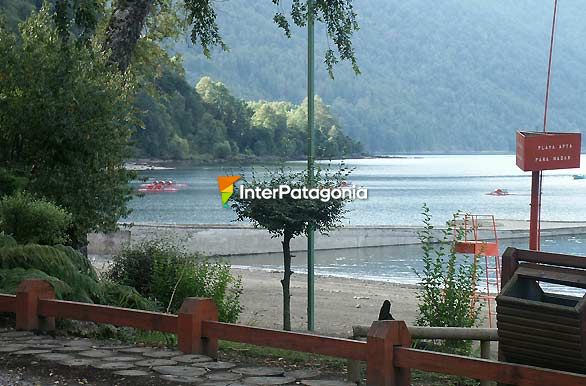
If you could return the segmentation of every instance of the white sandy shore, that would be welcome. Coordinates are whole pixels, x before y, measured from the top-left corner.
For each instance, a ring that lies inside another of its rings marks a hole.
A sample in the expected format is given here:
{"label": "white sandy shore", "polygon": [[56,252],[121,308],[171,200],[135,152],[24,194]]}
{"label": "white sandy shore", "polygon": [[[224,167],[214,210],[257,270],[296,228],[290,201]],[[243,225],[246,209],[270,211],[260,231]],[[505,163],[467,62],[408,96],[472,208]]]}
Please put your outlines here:
{"label": "white sandy shore", "polygon": [[[417,305],[416,290],[414,286],[356,279],[316,276],[315,287],[315,310],[316,332],[324,334],[345,337],[351,336],[352,325],[369,325],[378,318],[380,308],[385,298],[392,302],[392,315],[397,319],[405,320],[408,324],[412,324],[416,317]],[[239,323],[261,327],[274,328],[282,328],[282,290],[281,283],[282,273],[274,271],[270,272],[250,269],[232,268],[233,274],[242,276],[244,290],[240,300],[244,308]],[[304,331],[307,327],[307,276],[303,274],[293,274],[291,285],[292,330]]]}

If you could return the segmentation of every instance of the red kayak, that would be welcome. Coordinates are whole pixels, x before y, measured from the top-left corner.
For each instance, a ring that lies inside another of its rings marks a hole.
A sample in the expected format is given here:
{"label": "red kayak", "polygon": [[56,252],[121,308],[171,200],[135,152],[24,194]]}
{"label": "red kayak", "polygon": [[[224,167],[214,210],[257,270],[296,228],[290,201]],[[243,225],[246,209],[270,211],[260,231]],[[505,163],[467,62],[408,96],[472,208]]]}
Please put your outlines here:
{"label": "red kayak", "polygon": [[155,181],[151,183],[142,184],[138,190],[140,192],[158,193],[167,192],[177,192],[182,188],[187,186],[187,184],[178,184],[172,181]]}

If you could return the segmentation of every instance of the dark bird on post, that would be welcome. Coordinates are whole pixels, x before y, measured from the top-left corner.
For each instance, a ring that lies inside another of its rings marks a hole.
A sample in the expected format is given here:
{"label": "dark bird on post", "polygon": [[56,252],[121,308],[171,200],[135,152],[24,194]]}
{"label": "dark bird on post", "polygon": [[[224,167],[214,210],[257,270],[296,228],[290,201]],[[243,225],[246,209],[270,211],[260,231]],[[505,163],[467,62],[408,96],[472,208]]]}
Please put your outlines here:
{"label": "dark bird on post", "polygon": [[385,300],[380,310],[378,320],[395,320],[391,314],[391,304],[389,300]]}

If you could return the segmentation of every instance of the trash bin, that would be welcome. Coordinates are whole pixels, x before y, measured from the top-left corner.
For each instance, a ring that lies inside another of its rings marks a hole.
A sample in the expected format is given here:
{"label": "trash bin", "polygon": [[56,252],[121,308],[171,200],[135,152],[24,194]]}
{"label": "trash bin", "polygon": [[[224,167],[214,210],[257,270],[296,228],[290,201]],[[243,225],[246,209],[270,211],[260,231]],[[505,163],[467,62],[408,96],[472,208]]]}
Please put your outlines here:
{"label": "trash bin", "polygon": [[[547,283],[574,289],[586,289],[586,270],[573,268],[535,263],[519,263],[515,261],[516,268],[497,297],[497,321],[500,359],[504,361],[579,373],[586,373],[586,296],[570,296],[547,292]],[[539,260],[539,252],[523,251],[534,255],[533,261]],[[580,290],[574,292],[582,294]]]}

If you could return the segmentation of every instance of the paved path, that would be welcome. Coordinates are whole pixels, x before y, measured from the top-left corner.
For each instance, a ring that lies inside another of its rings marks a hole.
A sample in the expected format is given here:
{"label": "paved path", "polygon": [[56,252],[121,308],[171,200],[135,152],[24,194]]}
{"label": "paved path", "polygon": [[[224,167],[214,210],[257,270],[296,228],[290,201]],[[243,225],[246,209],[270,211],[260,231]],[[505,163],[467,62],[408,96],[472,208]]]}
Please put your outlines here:
{"label": "paved path", "polygon": [[313,369],[289,371],[275,367],[257,367],[243,366],[238,363],[217,361],[202,355],[187,355],[175,350],[129,345],[114,345],[103,342],[86,339],[66,338],[57,338],[20,331],[0,331],[0,361],[17,360],[22,368],[18,369],[0,370],[0,385],[21,385],[25,386],[47,384],[36,379],[27,379],[24,370],[38,364],[49,364],[80,372],[105,371],[116,379],[117,384],[139,384],[144,379],[149,384],[166,384],[170,383],[193,384],[204,386],[274,385],[300,384],[310,386],[350,386],[354,384],[338,380],[323,379],[319,371]]}

